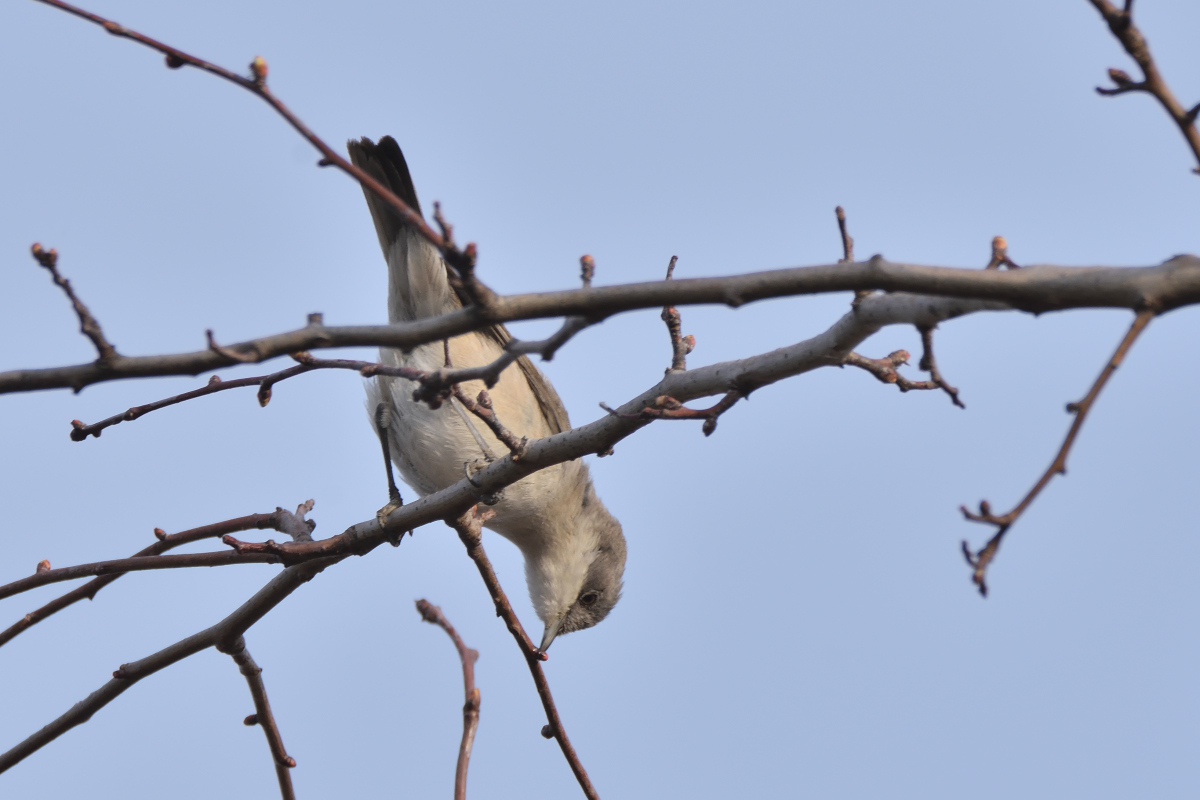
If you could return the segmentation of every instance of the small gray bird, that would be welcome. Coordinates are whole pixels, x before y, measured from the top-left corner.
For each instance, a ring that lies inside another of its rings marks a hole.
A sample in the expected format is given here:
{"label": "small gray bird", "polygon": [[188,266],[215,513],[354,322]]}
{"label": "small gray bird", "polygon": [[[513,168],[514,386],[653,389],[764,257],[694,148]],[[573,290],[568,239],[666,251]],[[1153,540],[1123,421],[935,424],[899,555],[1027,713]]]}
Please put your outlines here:
{"label": "small gray bird", "polygon": [[[507,488],[486,525],[514,543],[524,555],[527,582],[535,612],[546,626],[540,647],[544,651],[556,636],[594,626],[609,613],[620,597],[627,548],[620,525],[597,497],[586,464],[577,460],[539,471]],[[505,447],[453,397],[436,410],[413,399],[414,384],[403,379],[379,376],[368,383],[369,407],[376,410],[377,429],[406,482],[425,496],[462,480],[465,465],[489,459]],[[389,273],[388,310],[390,322],[406,322],[462,309],[464,302],[450,285],[448,268],[437,249],[404,222],[392,207],[363,187]],[[571,429],[566,410],[552,385],[524,355],[489,390],[498,420],[517,436],[537,439]],[[390,136],[377,143],[365,138],[347,143],[352,162],[387,187],[417,213],[422,213],[402,151]],[[453,368],[480,366],[496,360],[512,337],[502,324],[452,339],[447,345]],[[379,358],[383,364],[433,371],[446,367],[447,344],[438,341],[407,352],[382,347]],[[481,381],[463,383],[468,398],[484,388]]]}

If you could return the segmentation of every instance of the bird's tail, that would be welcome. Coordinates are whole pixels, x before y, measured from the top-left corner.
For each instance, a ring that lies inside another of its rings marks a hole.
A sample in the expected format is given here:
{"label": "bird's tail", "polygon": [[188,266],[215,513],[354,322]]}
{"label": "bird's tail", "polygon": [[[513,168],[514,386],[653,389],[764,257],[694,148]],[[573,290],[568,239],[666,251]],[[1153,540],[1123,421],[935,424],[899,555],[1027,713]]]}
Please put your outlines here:
{"label": "bird's tail", "polygon": [[[437,250],[407,224],[391,205],[364,185],[363,190],[389,270],[389,319],[394,322],[408,321],[442,314],[460,308],[461,303],[450,287],[445,264]],[[377,144],[368,138],[347,142],[352,163],[377,180],[420,215],[421,209],[403,153],[393,137],[385,136]]]}

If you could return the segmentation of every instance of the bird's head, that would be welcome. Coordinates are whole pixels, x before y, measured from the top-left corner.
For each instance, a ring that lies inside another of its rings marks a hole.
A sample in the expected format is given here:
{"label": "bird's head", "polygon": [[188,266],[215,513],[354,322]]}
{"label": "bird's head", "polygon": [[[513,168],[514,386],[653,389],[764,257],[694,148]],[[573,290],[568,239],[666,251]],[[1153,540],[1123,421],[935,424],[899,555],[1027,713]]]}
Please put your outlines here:
{"label": "bird's head", "polygon": [[539,553],[526,553],[526,576],[535,610],[545,627],[540,649],[544,651],[557,636],[591,627],[606,617],[620,598],[626,557],[626,543],[619,523],[596,497],[589,481],[578,514],[561,515],[562,529],[556,530]]}

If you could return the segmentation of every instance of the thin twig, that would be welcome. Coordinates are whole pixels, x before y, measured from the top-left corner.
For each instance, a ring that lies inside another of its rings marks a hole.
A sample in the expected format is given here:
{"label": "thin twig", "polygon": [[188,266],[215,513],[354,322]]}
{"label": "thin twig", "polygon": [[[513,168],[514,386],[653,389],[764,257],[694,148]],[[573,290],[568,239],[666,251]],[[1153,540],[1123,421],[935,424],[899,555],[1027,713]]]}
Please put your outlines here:
{"label": "thin twig", "polygon": [[38,264],[50,272],[53,282],[66,294],[79,320],[80,330],[92,343],[97,351],[99,364],[106,365],[119,357],[116,349],[106,338],[98,322],[86,306],[75,293],[69,281],[57,271],[57,253],[56,249],[44,250],[40,244],[34,243],[31,248],[31,253]]}
{"label": "thin twig", "polygon": [[898,371],[899,366],[908,364],[910,354],[904,350],[898,350],[881,359],[874,359],[865,357],[853,351],[844,358],[843,364],[856,367],[864,370],[875,376],[880,382],[897,386],[901,392],[907,392],[913,390],[932,390],[942,388],[940,384],[935,381],[912,381]]}
{"label": "thin twig", "polygon": [[962,543],[963,555],[973,568],[972,579],[983,596],[987,596],[986,572],[997,553],[1003,537],[1056,474],[1066,474],[1067,458],[1086,417],[1099,394],[1121,363],[1135,341],[1157,314],[1154,309],[1146,309],[1139,312],[1111,358],[1107,362],[1083,400],[1068,404],[1067,409],[1075,418],[1054,459],[1033,487],[1013,509],[1002,515],[994,515],[987,500],[981,502],[978,513],[971,512],[964,506],[960,507],[966,519],[996,526],[997,531],[984,547],[974,554],[965,539]]}
{"label": "thin twig", "polygon": [[[672,349],[672,362],[666,373],[686,371],[686,356],[691,353],[695,346],[695,339],[692,335],[681,336],[681,315],[673,305],[666,305],[662,310],[661,317],[667,328]],[[665,281],[671,281],[678,256],[673,255],[670,259],[666,273]]]}
{"label": "thin twig", "polygon": [[941,387],[950,398],[955,406],[965,410],[966,406],[959,397],[959,390],[948,383],[941,374],[938,368],[933,349],[933,326],[918,325],[917,329],[920,335],[923,349],[922,356],[919,362],[919,369],[929,372],[934,383]]}
{"label": "thin twig", "polygon": [[[278,509],[274,514],[254,514],[223,521],[173,534],[166,534],[159,529],[154,529],[158,541],[135,554],[133,558],[160,556],[164,552],[179,546],[208,538],[223,536],[234,532],[255,529],[271,529],[280,530],[282,509]],[[0,647],[25,630],[82,599],[92,600],[101,589],[119,578],[125,572],[115,572],[95,579],[59,597],[38,609],[27,614],[0,634]]]}
{"label": "thin twig", "polygon": [[514,460],[518,460],[525,452],[528,441],[526,437],[519,438],[500,422],[495,412],[493,403],[487,390],[481,390],[476,399],[471,399],[459,384],[455,384],[452,390],[455,398],[470,412],[484,422],[500,442],[504,444],[513,455]]}
{"label": "thin twig", "polygon": [[278,725],[273,715],[261,675],[262,671],[245,647],[244,637],[240,636],[231,642],[218,644],[217,649],[231,656],[237,665],[242,675],[246,678],[255,707],[255,713],[245,718],[244,723],[248,725],[260,725],[266,737],[273,760],[283,800],[295,800],[295,794],[291,779],[290,770],[296,766],[296,761],[287,754]]}
{"label": "thin twig", "polygon": [[608,414],[625,419],[637,419],[704,420],[702,431],[706,437],[715,431],[717,418],[748,394],[736,389],[729,391],[714,405],[705,409],[689,409],[680,401],[668,395],[661,395],[653,399],[652,404],[645,407],[636,414],[623,414],[611,408],[604,403],[599,404]]}
{"label": "thin twig", "polygon": [[[1110,79],[1115,83],[1115,88],[1096,87],[1096,92],[1107,97],[1138,91],[1147,93],[1154,97],[1177,125],[1197,160],[1200,164],[1200,133],[1196,126],[1197,115],[1200,111],[1200,104],[1187,111],[1173,93],[1158,69],[1145,38],[1132,19],[1132,2],[1127,0],[1123,9],[1118,9],[1108,0],[1090,0],[1091,4],[1098,10],[1108,25],[1112,33],[1142,70],[1143,81],[1135,81],[1124,71],[1111,68],[1108,72]],[[1200,166],[1192,170],[1200,175]]]}
{"label": "thin twig", "polygon": [[[445,252],[448,248],[442,238],[427,225],[421,215],[407,205],[378,181],[348,161],[317,136],[281,101],[269,89],[266,81],[268,70],[265,60],[257,56],[250,65],[251,77],[245,77],[156,40],[103,17],[58,0],[37,0],[98,25],[114,36],[129,39],[164,54],[167,66],[174,69],[190,65],[230,82],[261,98],[286,120],[288,124],[321,153],[320,166],[335,166],[368,188],[392,206],[405,222],[432,244]],[[448,260],[457,254],[451,250]]]}
{"label": "thin twig", "polygon": [[[854,241],[848,231],[846,213],[841,205],[834,208],[842,243],[843,255],[838,264],[852,264],[854,260]],[[868,289],[860,289],[855,291],[851,307],[856,307],[862,300],[873,292]]]}
{"label": "thin twig", "polygon": [[547,656],[534,645],[524,630],[505,594],[482,546],[481,529],[485,516],[468,511],[449,523],[455,529],[477,567],[492,598],[498,615],[504,620],[526,660],[547,717],[550,731],[556,740],[586,797],[595,800],[599,797],[567,735],[558,713],[541,664]]}
{"label": "thin twig", "polygon": [[426,599],[416,600],[417,610],[424,621],[441,627],[451,639],[459,655],[462,666],[465,700],[463,708],[463,730],[456,767],[454,800],[465,800],[468,769],[470,756],[479,722],[481,699],[480,690],[475,686],[474,673],[474,665],[479,657],[478,651],[467,647],[457,632],[438,606],[433,605]]}

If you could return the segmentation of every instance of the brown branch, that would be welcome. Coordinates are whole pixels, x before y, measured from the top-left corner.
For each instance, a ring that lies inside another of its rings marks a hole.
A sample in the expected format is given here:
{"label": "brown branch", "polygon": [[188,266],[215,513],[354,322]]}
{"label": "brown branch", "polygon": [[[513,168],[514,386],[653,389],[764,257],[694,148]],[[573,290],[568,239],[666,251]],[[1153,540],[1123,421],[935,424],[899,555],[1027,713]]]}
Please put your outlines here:
{"label": "brown branch", "polygon": [[96,562],[55,569],[40,569],[31,575],[0,587],[0,600],[45,585],[81,578],[97,576],[115,576],[140,571],[226,566],[236,564],[273,563],[283,563],[284,555],[265,550],[257,551],[218,551],[178,555],[140,556]]}
{"label": "brown branch", "polygon": [[[47,561],[38,564],[35,574],[0,587],[0,599],[44,585],[90,576],[103,576],[148,570],[224,566],[231,564],[264,563],[295,563],[287,558],[288,552],[280,549],[273,540],[254,545],[244,545],[226,533],[221,540],[228,544],[236,542],[245,546],[233,550],[181,555],[151,555],[97,562],[51,570]],[[312,508],[315,501],[309,500],[299,506],[294,514],[277,507],[272,526],[301,543],[312,543],[311,533],[316,523],[303,518]],[[208,532],[224,523],[204,529],[207,535],[215,535]]]}
{"label": "brown branch", "polygon": [[[1109,69],[1108,73],[1116,88],[1096,87],[1096,92],[1107,97],[1132,92],[1144,92],[1154,97],[1177,125],[1196,159],[1200,164],[1200,133],[1196,126],[1196,119],[1200,111],[1200,104],[1187,111],[1177,99],[1160,73],[1144,36],[1132,19],[1132,2],[1128,0],[1120,10],[1108,0],[1089,0],[1105,20],[1110,30],[1141,69],[1144,80],[1136,81],[1120,69]],[[1200,175],[1200,166],[1192,170]]]}
{"label": "brown branch", "polygon": [[70,301],[80,323],[80,330],[92,343],[98,354],[98,364],[102,366],[109,363],[119,356],[115,348],[106,338],[98,322],[86,306],[75,293],[69,281],[57,271],[57,253],[56,249],[44,250],[40,244],[36,243],[31,246],[31,253],[38,264],[49,271],[53,281],[65,294]]}
{"label": "brown branch", "polygon": [[475,686],[474,673],[474,665],[479,656],[478,651],[467,647],[457,632],[438,606],[432,605],[426,598],[416,601],[417,609],[423,621],[440,626],[451,639],[459,655],[462,666],[465,698],[463,709],[463,732],[456,766],[454,800],[465,800],[468,769],[469,761],[479,721],[481,698],[480,690]]}
{"label": "brown branch", "polygon": [[[1166,311],[1200,302],[1200,258],[1184,254],[1155,267],[1027,267],[1018,271],[961,269],[894,263],[878,258],[864,262],[801,267],[714,278],[695,278],[497,297],[485,318],[474,308],[409,323],[374,326],[326,326],[314,323],[296,330],[226,346],[236,352],[255,352],[263,359],[316,348],[371,346],[407,349],[481,329],[495,323],[563,316],[578,316],[587,320],[564,330],[540,343],[522,343],[519,352],[560,345],[571,333],[621,312],[667,305],[722,304],[735,307],[760,299],[868,289],[1002,303],[1014,309],[1038,312],[1076,308],[1139,308],[1149,304]],[[19,369],[0,373],[0,394],[54,388],[80,389],[95,383],[141,377],[197,374],[237,363],[207,348],[191,353],[135,357],[119,356],[103,370],[93,363],[38,369]]]}
{"label": "brown branch", "polygon": [[955,406],[965,410],[966,406],[959,398],[959,390],[946,382],[938,368],[933,350],[933,340],[932,333],[935,326],[924,325],[918,325],[917,328],[921,338],[923,349],[922,356],[919,363],[919,369],[930,373],[933,383],[942,388],[952,401]]}
{"label": "brown branch", "polygon": [[394,208],[399,215],[428,241],[442,251],[447,260],[456,266],[464,257],[463,252],[447,242],[427,225],[422,216],[364,171],[353,165],[316,135],[280,100],[268,88],[266,79],[268,71],[267,62],[258,56],[250,63],[251,77],[245,77],[125,27],[117,23],[59,0],[37,0],[43,3],[98,25],[114,36],[129,39],[164,54],[167,66],[172,69],[188,66],[195,67],[232,83],[259,97],[281,116],[298,133],[321,153],[320,166],[335,166],[368,188]]}
{"label": "brown branch", "polygon": [[[681,317],[675,306],[667,305],[662,310],[661,317],[667,328],[672,348],[672,362],[667,372],[677,372],[686,370],[686,356],[691,353],[695,346],[695,339],[692,335],[681,336]],[[665,281],[671,281],[678,256],[672,256],[668,264]]]}
{"label": "brown branch", "polygon": [[72,421],[71,439],[78,442],[86,440],[90,436],[99,437],[104,430],[125,421],[133,421],[150,412],[189,400],[227,390],[260,385],[259,402],[262,407],[270,401],[270,385],[317,368],[313,366],[301,364],[271,374],[228,381],[223,381],[216,375],[211,376],[204,387],[160,400],[132,407],[121,413],[90,424],[77,420]]}
{"label": "brown branch", "polygon": [[935,381],[913,381],[907,378],[898,371],[899,366],[908,364],[910,354],[904,350],[898,350],[881,359],[871,359],[854,352],[847,355],[842,364],[856,367],[864,370],[875,376],[880,382],[897,386],[902,393],[914,390],[932,390],[942,388],[940,384]]}
{"label": "brown branch", "polygon": [[482,524],[494,513],[490,509],[481,513],[475,508],[446,523],[454,528],[463,542],[471,559],[476,565],[493,600],[497,614],[502,618],[517,644],[528,665],[548,720],[549,727],[586,797],[595,800],[599,797],[567,735],[556,708],[541,662],[547,659],[546,654],[535,646],[524,630],[504,592],[482,546],[481,536]]}
{"label": "brown branch", "polygon": [[150,412],[190,400],[228,390],[253,386],[260,386],[256,397],[261,408],[267,406],[271,399],[273,386],[292,377],[319,369],[352,369],[364,374],[369,370],[374,370],[370,374],[386,371],[390,374],[400,372],[403,377],[414,377],[407,373],[420,373],[403,367],[389,367],[373,362],[332,359],[316,359],[305,351],[289,355],[300,364],[270,374],[227,381],[223,381],[216,375],[212,376],[204,387],[160,400],[130,408],[121,413],[91,424],[86,424],[78,420],[73,420],[70,436],[73,441],[84,441],[89,436],[99,437],[104,430],[125,421],[133,421]]}
{"label": "brown branch", "polygon": [[255,707],[255,713],[246,717],[243,724],[261,726],[266,737],[273,760],[283,800],[295,800],[295,794],[289,771],[296,766],[295,760],[287,754],[277,723],[272,712],[261,675],[262,671],[245,647],[244,637],[239,636],[231,642],[218,644],[217,649],[231,656],[237,665],[242,675],[246,678]]}
{"label": "brown branch", "polygon": [[0,774],[73,728],[88,721],[91,716],[140,680],[185,658],[214,646],[227,647],[272,609],[298,588],[324,569],[340,559],[334,558],[313,561],[287,568],[269,582],[236,610],[214,626],[179,641],[143,659],[123,665],[114,672],[111,680],[63,714],[8,751],[0,755]]}
{"label": "brown branch", "polygon": [[682,420],[705,420],[702,429],[705,436],[711,435],[715,430],[719,416],[748,394],[735,389],[728,391],[720,401],[706,409],[689,409],[680,401],[668,395],[661,395],[654,398],[653,402],[635,414],[625,414],[612,409],[604,403],[600,403],[600,407],[610,414],[619,418],[650,420],[659,419]]}
{"label": "brown branch", "polygon": [[[154,529],[158,541],[135,554],[134,558],[158,556],[169,550],[182,545],[239,531],[255,529],[271,529],[280,530],[282,509],[278,509],[274,514],[254,514],[223,521],[169,535],[158,529]],[[0,634],[0,647],[34,625],[82,599],[92,600],[102,588],[116,580],[124,573],[120,572],[99,577],[59,597],[38,609],[27,614]]]}
{"label": "brown branch", "polygon": [[1154,310],[1146,309],[1139,312],[1111,358],[1107,362],[1083,400],[1067,405],[1067,411],[1076,416],[1053,461],[1025,497],[1008,513],[1000,515],[993,514],[987,501],[981,501],[978,514],[962,506],[961,511],[968,520],[994,525],[998,530],[981,550],[973,554],[966,540],[962,542],[963,555],[973,568],[972,579],[983,596],[987,596],[986,570],[995,557],[1005,534],[1054,477],[1067,472],[1067,458],[1086,417],[1099,394],[1121,363],[1135,341],[1156,315]]}

